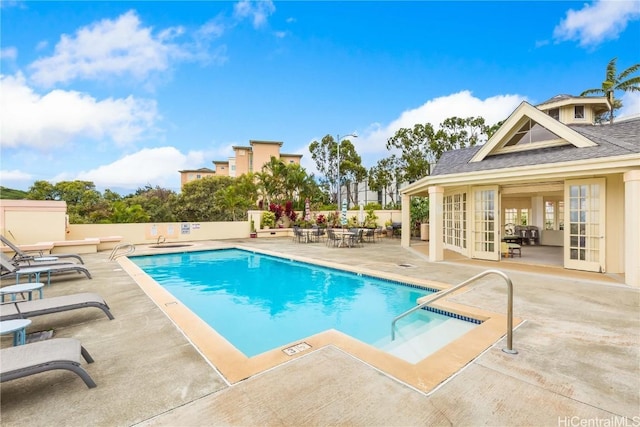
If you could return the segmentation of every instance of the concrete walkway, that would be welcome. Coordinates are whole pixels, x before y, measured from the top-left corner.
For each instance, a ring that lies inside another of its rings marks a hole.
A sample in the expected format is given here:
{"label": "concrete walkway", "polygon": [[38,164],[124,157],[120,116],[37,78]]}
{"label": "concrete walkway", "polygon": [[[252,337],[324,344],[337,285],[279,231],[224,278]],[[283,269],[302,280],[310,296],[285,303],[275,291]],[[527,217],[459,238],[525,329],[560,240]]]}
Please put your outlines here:
{"label": "concrete walkway", "polygon": [[[456,375],[426,396],[334,347],[324,347],[230,387],[202,357],[175,326],[118,265],[107,260],[108,252],[84,256],[95,279],[87,280],[75,275],[55,278],[44,297],[87,291],[100,293],[110,304],[115,320],[109,321],[100,310],[91,309],[34,318],[28,333],[52,328],[56,337],[78,337],[95,359],[95,364],[84,365],[99,387],[89,390],[77,376],[66,372],[50,372],[1,384],[0,422],[2,426],[127,426],[134,425],[189,426],[212,425],[239,426],[351,425],[355,426],[492,425],[638,425],[640,414],[640,292],[598,274],[547,274],[555,269],[525,268],[506,263],[492,265],[508,273],[515,287],[514,314],[526,321],[514,333],[515,356],[503,353],[504,340],[495,344]],[[455,284],[487,268],[484,263],[458,262],[428,263],[419,251],[400,248],[398,240],[389,239],[360,248],[336,249],[319,244],[297,244],[288,239],[251,239],[235,242],[200,242],[194,248],[217,247],[238,244],[380,271]],[[455,302],[496,312],[505,312],[506,291],[503,281],[487,278],[465,292],[451,298]],[[1,347],[11,346],[11,337],[2,336]]]}

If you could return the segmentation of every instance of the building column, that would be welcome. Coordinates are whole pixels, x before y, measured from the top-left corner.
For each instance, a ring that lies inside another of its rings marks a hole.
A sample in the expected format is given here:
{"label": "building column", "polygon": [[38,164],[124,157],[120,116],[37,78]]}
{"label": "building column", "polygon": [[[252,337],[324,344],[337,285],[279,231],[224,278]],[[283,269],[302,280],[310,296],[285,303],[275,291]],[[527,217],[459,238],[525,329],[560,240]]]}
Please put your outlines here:
{"label": "building column", "polygon": [[625,242],[624,246],[625,268],[625,281],[627,285],[640,287],[640,256],[640,170],[632,170],[623,175],[625,186],[625,209],[624,213],[625,221],[624,236]]}
{"label": "building column", "polygon": [[443,210],[444,202],[443,197],[444,191],[444,187],[438,186],[433,186],[428,188],[429,194],[429,261],[433,262],[445,260],[444,259],[443,226]]}
{"label": "building column", "polygon": [[401,232],[401,247],[410,247],[411,231],[412,227],[411,220],[411,215],[410,208],[411,210],[410,196],[402,193],[401,202],[401,221],[402,225]]}
{"label": "building column", "polygon": [[532,196],[531,201],[532,211],[529,225],[532,225],[538,227],[539,231],[545,230],[545,212],[544,201],[542,196]]}

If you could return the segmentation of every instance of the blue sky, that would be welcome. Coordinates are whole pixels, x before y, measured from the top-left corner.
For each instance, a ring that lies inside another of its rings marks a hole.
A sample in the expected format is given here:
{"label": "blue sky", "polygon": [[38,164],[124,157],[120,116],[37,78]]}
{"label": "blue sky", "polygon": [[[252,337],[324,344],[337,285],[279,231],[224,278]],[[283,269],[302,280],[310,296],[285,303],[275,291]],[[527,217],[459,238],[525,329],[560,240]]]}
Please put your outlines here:
{"label": "blue sky", "polygon": [[[282,152],[303,154],[302,165],[310,172],[316,172],[307,145],[327,134],[336,136],[357,132],[360,138],[352,139],[367,168],[389,155],[384,144],[400,128],[428,122],[436,125],[451,116],[482,116],[491,124],[503,119],[522,101],[538,104],[558,94],[576,95],[588,88],[600,87],[608,60],[618,56],[618,72],[640,61],[640,2],[624,0],[584,2],[537,1],[458,2],[416,1],[332,1],[234,2],[214,1],[70,2],[1,0],[0,161],[0,184],[25,190],[36,180],[58,181],[79,179],[93,181],[100,190],[109,188],[124,195],[148,184],[179,190],[179,170],[214,166],[211,161],[228,159],[234,145],[248,145],[249,140],[283,141]],[[640,114],[640,93],[624,95],[622,115]]]}

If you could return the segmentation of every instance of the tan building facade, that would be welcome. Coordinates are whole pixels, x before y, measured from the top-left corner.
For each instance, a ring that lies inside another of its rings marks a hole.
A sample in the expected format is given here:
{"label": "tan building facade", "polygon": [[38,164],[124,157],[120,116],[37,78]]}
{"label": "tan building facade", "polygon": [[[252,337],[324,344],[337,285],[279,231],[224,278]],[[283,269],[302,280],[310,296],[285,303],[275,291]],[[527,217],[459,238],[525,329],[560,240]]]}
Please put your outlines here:
{"label": "tan building facade", "polygon": [[287,164],[300,164],[302,154],[287,154],[279,152],[284,142],[274,141],[270,141],[250,140],[249,146],[233,146],[235,156],[225,161],[213,161],[215,168],[214,170],[203,168],[195,170],[188,170],[178,171],[181,175],[181,186],[190,181],[203,178],[206,176],[226,176],[235,177],[252,172],[259,172],[265,164],[269,163],[272,157],[280,160]]}
{"label": "tan building facade", "polygon": [[[443,261],[445,248],[470,258],[500,261],[503,244],[515,234],[524,233],[529,243],[545,246],[562,246],[564,268],[605,273],[624,274],[626,284],[640,287],[640,140],[640,117],[617,121],[613,124],[593,124],[596,115],[610,108],[605,97],[575,97],[562,95],[535,107],[524,102],[510,115],[499,130],[483,145],[444,153],[430,175],[402,189],[403,223],[409,223],[410,214],[408,208],[411,196],[428,196],[430,200],[429,241],[429,256],[431,261]],[[410,246],[409,230],[403,227],[403,246]],[[526,247],[522,247],[522,258],[526,257]]]}

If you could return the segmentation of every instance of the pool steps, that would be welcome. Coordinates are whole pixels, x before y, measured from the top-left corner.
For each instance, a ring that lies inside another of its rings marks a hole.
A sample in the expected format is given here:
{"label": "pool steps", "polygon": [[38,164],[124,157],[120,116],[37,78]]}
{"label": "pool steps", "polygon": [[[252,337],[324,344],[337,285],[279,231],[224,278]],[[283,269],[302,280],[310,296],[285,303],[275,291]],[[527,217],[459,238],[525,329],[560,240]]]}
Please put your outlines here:
{"label": "pool steps", "polygon": [[391,341],[389,337],[379,341],[374,346],[384,351],[411,363],[416,363],[473,329],[479,325],[454,318],[448,318],[443,321],[434,322],[414,317],[414,321],[402,325],[398,327],[395,340]]}

